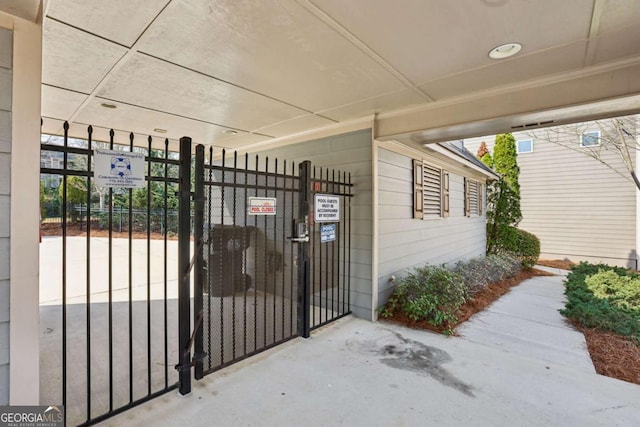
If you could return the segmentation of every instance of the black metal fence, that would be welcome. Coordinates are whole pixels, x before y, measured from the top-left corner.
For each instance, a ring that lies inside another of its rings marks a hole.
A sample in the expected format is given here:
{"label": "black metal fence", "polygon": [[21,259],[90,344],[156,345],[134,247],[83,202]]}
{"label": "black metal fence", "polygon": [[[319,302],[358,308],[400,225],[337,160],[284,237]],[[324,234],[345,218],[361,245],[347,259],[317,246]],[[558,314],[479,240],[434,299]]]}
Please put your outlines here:
{"label": "black metal fence", "polygon": [[[43,138],[41,150],[47,157],[61,159],[54,164],[41,164],[41,174],[49,179],[53,176],[59,184],[49,196],[59,198],[61,242],[47,241],[49,251],[61,256],[60,278],[50,277],[41,283],[55,296],[41,306],[41,327],[46,332],[41,339],[43,400],[49,402],[62,401],[66,409],[67,425],[94,423],[177,387],[177,375],[169,365],[175,363],[177,346],[176,274],[172,265],[178,249],[169,239],[169,231],[177,230],[172,196],[177,190],[178,162],[168,148],[168,140],[155,141],[150,137],[144,141],[146,148],[135,147],[145,155],[145,187],[120,191],[98,189],[93,182],[94,150],[97,146],[113,150],[134,151],[134,136],[130,133],[127,147],[114,144],[115,131],[110,131],[110,141],[98,143],[92,140],[93,128],[88,126],[86,138],[74,139],[68,136],[69,125],[65,123],[63,137]],[[108,233],[106,247],[98,245],[91,239],[94,234],[103,229]],[[82,236],[71,237],[69,231],[79,223],[84,226]],[[94,209],[96,196],[106,198],[105,209]],[[152,238],[152,231],[164,231],[162,239]],[[114,238],[116,231],[126,232],[125,238]],[[146,233],[146,238],[134,237],[134,232]],[[75,207],[79,202],[85,205],[79,209]],[[46,191],[41,191],[41,197],[47,197]]]}
{"label": "black metal fence", "polygon": [[[85,139],[71,139],[65,122],[63,136],[43,138],[41,170],[43,181],[41,199],[59,206],[60,239],[46,239],[47,255],[61,263],[59,277],[49,276],[40,286],[51,295],[41,301],[41,395],[44,402],[63,401],[68,425],[93,424],[176,388],[183,394],[190,393],[193,366],[196,379],[298,336],[309,337],[310,331],[350,313],[350,235],[352,184],[347,172],[311,168],[310,162],[294,163],[215,151],[198,144],[192,163],[192,141],[186,137],[180,140],[180,154],[169,152],[169,141],[154,141],[150,136],[137,146],[134,134],[128,134],[128,145],[117,145],[112,130],[108,142],[93,142],[93,130],[89,125]],[[144,187],[121,190],[98,188],[94,181],[95,149],[143,153],[145,168]]]}

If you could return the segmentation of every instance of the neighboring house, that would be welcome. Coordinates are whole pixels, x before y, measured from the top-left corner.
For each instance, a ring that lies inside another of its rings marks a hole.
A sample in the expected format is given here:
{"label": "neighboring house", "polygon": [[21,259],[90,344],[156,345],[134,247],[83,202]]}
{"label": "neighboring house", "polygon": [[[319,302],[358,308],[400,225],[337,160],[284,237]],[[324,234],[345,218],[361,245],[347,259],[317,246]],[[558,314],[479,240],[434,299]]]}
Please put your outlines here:
{"label": "neighboring house", "polygon": [[267,156],[296,161],[311,160],[317,166],[350,171],[354,182],[352,209],[351,307],[354,314],[362,318],[373,319],[377,317],[377,308],[385,303],[393,288],[392,278],[406,273],[409,269],[429,263],[434,264],[451,263],[485,254],[485,218],[484,213],[486,180],[497,177],[461,145],[449,143],[429,145],[421,151],[393,141],[372,143],[371,131],[369,129],[264,151]]}
{"label": "neighboring house", "polygon": [[[520,171],[522,220],[519,227],[535,234],[541,240],[541,258],[599,262],[635,268],[638,267],[637,243],[638,239],[637,210],[638,193],[619,154],[600,133],[612,128],[612,120],[602,120],[515,133]],[[464,146],[475,154],[481,142],[485,141],[492,154],[495,136],[465,139]],[[638,138],[638,115],[628,122],[625,130]],[[632,148],[631,155],[635,165],[635,153]],[[602,162],[588,155],[594,153]]]}

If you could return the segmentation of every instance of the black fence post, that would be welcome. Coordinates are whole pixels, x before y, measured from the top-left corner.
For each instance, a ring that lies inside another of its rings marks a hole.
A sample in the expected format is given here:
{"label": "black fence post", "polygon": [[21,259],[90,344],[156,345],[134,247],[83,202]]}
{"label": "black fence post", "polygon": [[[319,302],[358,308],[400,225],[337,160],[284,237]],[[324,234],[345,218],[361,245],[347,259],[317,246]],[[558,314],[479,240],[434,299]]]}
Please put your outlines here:
{"label": "black fence post", "polygon": [[189,272],[190,262],[190,218],[191,210],[190,206],[191,196],[191,138],[183,136],[180,140],[179,194],[178,231],[178,272],[179,276],[178,301],[179,345],[179,362],[177,366],[179,379],[179,391],[182,396],[191,393],[190,328],[190,276]]}
{"label": "black fence post", "polygon": [[196,146],[195,161],[195,180],[194,221],[194,254],[195,258],[194,269],[194,318],[193,322],[195,330],[195,345],[194,349],[195,369],[195,378],[200,379],[204,377],[203,368],[203,360],[204,355],[203,344],[203,299],[204,259],[203,254],[204,212],[205,197],[204,192],[204,161],[205,159],[204,146],[200,144]]}
{"label": "black fence post", "polygon": [[[298,330],[300,335],[305,338],[309,338],[311,329],[310,310],[310,273],[309,246],[308,242],[299,241],[298,246],[298,282],[299,286],[298,303]],[[304,161],[299,166],[299,187],[298,220],[304,223],[308,230],[309,222],[308,218],[309,212],[311,188],[310,173],[311,161]],[[297,233],[296,229],[293,233]]]}

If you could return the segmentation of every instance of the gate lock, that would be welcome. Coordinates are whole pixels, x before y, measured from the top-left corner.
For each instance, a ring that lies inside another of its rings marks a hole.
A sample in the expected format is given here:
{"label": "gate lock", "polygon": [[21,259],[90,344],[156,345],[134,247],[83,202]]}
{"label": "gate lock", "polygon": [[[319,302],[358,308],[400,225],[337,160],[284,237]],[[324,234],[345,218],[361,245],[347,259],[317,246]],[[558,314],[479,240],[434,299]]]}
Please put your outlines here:
{"label": "gate lock", "polygon": [[298,220],[294,220],[294,237],[288,237],[291,241],[299,243],[304,242],[309,242],[309,232],[308,225],[305,219],[304,221]]}

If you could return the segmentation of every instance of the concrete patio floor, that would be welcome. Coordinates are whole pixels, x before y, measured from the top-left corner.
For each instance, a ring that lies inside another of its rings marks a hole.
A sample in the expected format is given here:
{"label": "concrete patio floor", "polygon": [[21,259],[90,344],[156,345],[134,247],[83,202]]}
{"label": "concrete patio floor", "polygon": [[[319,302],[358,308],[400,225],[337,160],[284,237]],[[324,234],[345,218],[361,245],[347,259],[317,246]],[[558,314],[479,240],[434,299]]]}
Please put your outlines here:
{"label": "concrete patio floor", "polygon": [[383,322],[373,323],[350,317],[315,332],[309,340],[298,339],[195,382],[193,392],[185,397],[170,393],[106,421],[103,425],[122,426],[241,426],[459,426],[640,426],[640,386],[597,375],[590,362],[582,334],[571,329],[556,311],[562,304],[562,277],[534,277],[515,288],[487,310],[460,328],[461,336],[452,338]]}

